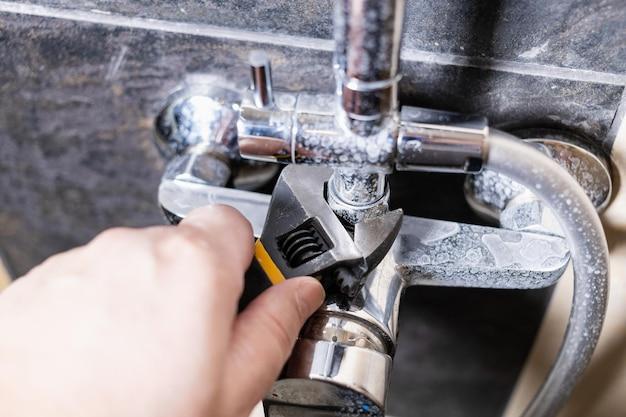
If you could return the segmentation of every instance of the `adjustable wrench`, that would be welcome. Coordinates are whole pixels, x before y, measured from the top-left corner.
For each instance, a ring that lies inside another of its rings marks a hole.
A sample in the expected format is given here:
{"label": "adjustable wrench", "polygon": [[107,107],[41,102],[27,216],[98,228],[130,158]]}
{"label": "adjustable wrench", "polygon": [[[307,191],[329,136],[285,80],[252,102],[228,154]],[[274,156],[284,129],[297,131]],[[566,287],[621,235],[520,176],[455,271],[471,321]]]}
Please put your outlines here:
{"label": "adjustable wrench", "polygon": [[[255,254],[253,262],[246,276],[246,286],[239,307],[244,307],[264,290],[287,279],[302,276],[312,276],[321,280],[327,291],[348,299],[354,297],[361,288],[365,275],[379,264],[391,248],[401,228],[404,213],[400,209],[388,212],[356,224],[353,231],[348,231],[332,210],[324,198],[326,184],[332,173],[330,168],[309,166],[287,166],[282,172],[272,195],[263,230],[255,245]],[[186,211],[197,203],[187,195],[182,202],[172,199],[179,211]],[[169,207],[163,209],[171,224],[180,223],[182,217]],[[203,202],[206,197],[202,193],[196,197]],[[220,189],[222,193],[227,193],[228,189]],[[242,203],[234,197],[234,202]]]}
{"label": "adjustable wrench", "polygon": [[[264,229],[255,246],[255,260],[250,271],[263,272],[267,279],[252,283],[246,282],[248,287],[244,295],[244,303],[257,295],[259,291],[290,278],[301,276],[314,276],[322,281],[327,290],[352,299],[361,288],[365,275],[377,266],[391,248],[399,232],[403,217],[403,210],[394,210],[356,224],[352,234],[337,217],[324,198],[326,184],[332,173],[330,169],[322,167],[288,166],[283,170],[272,195]],[[253,286],[257,288],[253,291],[249,291]]]}

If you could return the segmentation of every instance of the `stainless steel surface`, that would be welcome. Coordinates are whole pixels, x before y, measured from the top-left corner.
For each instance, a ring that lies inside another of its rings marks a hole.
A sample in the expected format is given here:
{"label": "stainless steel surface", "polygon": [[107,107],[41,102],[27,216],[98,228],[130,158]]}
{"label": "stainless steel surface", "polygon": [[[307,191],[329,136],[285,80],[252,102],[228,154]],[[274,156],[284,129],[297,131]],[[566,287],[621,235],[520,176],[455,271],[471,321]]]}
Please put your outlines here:
{"label": "stainless steel surface", "polygon": [[[269,403],[277,402],[281,405],[296,405],[300,407],[298,415],[306,415],[317,410],[336,413],[334,415],[358,415],[383,416],[385,394],[392,362],[390,356],[375,350],[345,345],[335,342],[301,339],[294,349],[285,371],[288,378],[277,381],[270,392]],[[274,415],[270,405],[270,415]]]}
{"label": "stainless steel surface", "polygon": [[[391,358],[395,348],[399,300],[405,286],[419,284],[498,288],[538,288],[553,284],[561,275],[571,255],[575,266],[577,289],[565,345],[546,383],[524,416],[553,416],[584,367],[597,339],[605,309],[606,285],[606,245],[595,214],[574,180],[548,159],[488,130],[485,119],[409,107],[397,114],[397,72],[403,1],[346,0],[335,3],[335,52],[336,96],[272,92],[270,62],[263,56],[253,59],[253,87],[243,97],[235,130],[232,114],[239,110],[227,94],[208,90],[208,96],[181,106],[182,121],[175,126],[194,125],[168,142],[177,154],[210,156],[211,175],[170,168],[176,174],[165,176],[163,195],[179,186],[195,204],[208,199],[188,184],[212,188],[212,182],[223,183],[223,166],[213,161],[228,163],[238,157],[231,151],[238,148],[242,156],[264,161],[331,166],[335,172],[322,168],[287,167],[275,190],[272,202],[281,201],[279,209],[269,209],[267,223],[273,227],[262,242],[276,253],[280,238],[315,216],[321,231],[341,231],[322,252],[304,260],[323,272],[327,265],[342,266],[334,277],[342,292],[355,276],[365,284],[347,301],[333,293],[296,345],[286,372],[287,379],[277,382],[268,402],[280,405],[382,416]],[[356,225],[355,238],[369,244],[377,228],[357,230],[369,221],[389,216],[386,176],[393,169],[457,172],[479,172],[484,162],[498,174],[482,178],[497,191],[484,198],[490,205],[483,212],[494,214],[517,231],[503,230],[431,220],[406,218],[392,250],[387,252],[384,239],[375,249],[354,242],[337,216],[347,225]],[[560,221],[569,246],[551,229],[543,229],[544,202]],[[561,147],[545,149],[571,162],[575,159]],[[386,254],[374,270],[369,269],[363,253],[370,251],[375,263]],[[180,212],[185,205],[170,195],[167,203]],[[248,194],[234,204],[248,205],[254,199]],[[308,272],[292,265],[293,276]],[[512,176],[515,181],[503,182],[499,175]],[[579,180],[594,184],[582,171]],[[200,116],[199,107],[214,114]],[[528,193],[529,188],[541,198],[541,202]],[[233,146],[233,134],[238,135],[238,146]],[[274,257],[277,263],[289,262],[281,257]],[[218,192],[209,198],[223,198]],[[175,167],[186,166],[180,159]]]}
{"label": "stainless steel surface", "polygon": [[[301,94],[285,105],[278,104],[276,111],[265,98],[271,91],[268,60],[263,56],[255,56],[252,73],[253,81],[253,99],[243,103],[238,127],[240,148],[244,157],[268,161],[316,164],[321,163],[339,167],[331,193],[337,193],[331,200],[339,202],[342,207],[339,212],[346,220],[363,218],[363,207],[380,201],[383,206],[386,189],[385,173],[389,172],[393,162],[398,121],[397,112],[397,77],[404,6],[403,0],[379,1],[341,1],[335,3],[335,71],[337,87],[335,96]],[[351,169],[367,167],[364,173]]]}
{"label": "stainless steel surface", "polygon": [[251,89],[252,90],[255,104],[258,108],[265,108],[272,107],[274,104],[272,83],[271,66],[270,60],[267,54],[264,51],[257,50],[250,52],[249,60],[251,71],[252,84]]}
{"label": "stainless steel surface", "polygon": [[404,106],[401,113],[401,126],[397,144],[396,169],[410,171],[469,172],[480,172],[487,152],[486,140],[489,130],[486,118],[435,110]]}
{"label": "stainless steel surface", "polygon": [[230,166],[225,160],[214,154],[194,153],[175,156],[167,165],[161,181],[174,180],[181,180],[189,182],[193,182],[216,186],[225,186],[230,178],[232,172]]}
{"label": "stainless steel surface", "polygon": [[[544,210],[544,205],[539,197],[531,190],[503,175],[490,170],[485,170],[479,174],[467,176],[465,187],[465,195],[469,204],[476,212],[508,229],[517,230],[544,230],[560,234],[561,232],[549,211]],[[583,189],[598,211],[602,212],[610,200],[612,191],[612,180],[608,161],[600,152],[596,152],[581,144],[564,139],[530,138],[525,140],[551,158],[571,175]]]}
{"label": "stainless steel surface", "polygon": [[345,168],[341,169],[335,169],[333,175],[328,183],[327,192],[327,199],[330,206],[338,217],[347,224],[357,224],[365,219],[377,217],[388,211],[389,191],[385,174],[378,172],[367,174],[354,169]]}
{"label": "stainless steel surface", "polygon": [[410,285],[427,285],[515,289],[543,288],[554,284],[561,276],[567,267],[570,257],[566,242],[562,237],[538,233],[516,231],[435,220],[405,217],[402,228],[393,250],[397,273]]}
{"label": "stainless steel surface", "polygon": [[338,117],[344,117],[349,129],[360,136],[367,137],[382,128],[388,118],[394,118],[397,111],[397,86],[401,36],[403,24],[404,0],[348,0],[336,2],[334,20],[335,56],[335,74],[337,85],[337,94],[341,110]]}
{"label": "stainless steel surface", "polygon": [[342,201],[351,203],[354,205],[370,205],[377,202],[381,198],[388,192],[386,181],[385,174],[380,172],[364,173],[360,170],[343,168],[341,169],[336,169],[330,182],[331,189],[336,198]]}
{"label": "stainless steel surface", "polygon": [[383,353],[389,352],[390,347],[384,337],[381,337],[380,330],[369,322],[360,320],[356,320],[352,317],[340,311],[335,312],[326,310],[321,310],[310,319],[302,330],[303,338],[340,343],[346,346],[354,346],[374,350]]}
{"label": "stainless steel surface", "polygon": [[170,160],[165,171],[164,180],[178,179],[223,186],[231,180],[235,187],[243,189],[256,189],[272,180],[277,171],[277,167],[268,166],[258,162],[241,160],[236,123],[238,119],[242,97],[235,87],[221,77],[203,74],[189,75],[182,86],[171,94],[155,122],[157,145],[162,154]]}
{"label": "stainless steel surface", "polygon": [[295,150],[292,133],[293,114],[297,98],[296,94],[284,93],[275,93],[274,98],[274,105],[270,107],[258,107],[255,102],[254,92],[246,92],[243,97],[239,117],[237,124],[238,144],[241,155],[244,158],[261,161],[272,162],[290,163],[294,162]]}
{"label": "stainless steel surface", "polygon": [[162,111],[156,119],[155,126],[158,147],[165,156],[170,159],[164,172],[159,189],[159,203],[169,218],[174,221],[185,216],[189,208],[198,207],[197,203],[204,202],[218,203],[218,196],[233,194],[216,192],[212,187],[222,187],[227,184],[233,173],[232,162],[239,160],[236,126],[240,96],[231,85],[219,77],[207,76],[196,76],[189,79],[176,91],[169,98]]}
{"label": "stainless steel surface", "polygon": [[[531,192],[502,174],[487,169],[478,174],[467,176],[464,189],[466,199],[471,207],[475,211],[490,221],[498,223],[501,221],[501,214],[509,205],[512,200],[521,195],[526,195]],[[541,221],[535,217],[524,223],[536,224]],[[518,230],[515,224],[507,224],[506,228]],[[537,198],[532,195],[531,200]]]}
{"label": "stainless steel surface", "polygon": [[295,116],[294,139],[296,149],[295,158],[295,163],[318,164],[324,164],[336,167],[355,168],[362,168],[370,171],[374,169],[387,173],[391,172],[395,150],[395,125],[393,120],[387,120],[381,130],[368,136],[360,135],[349,130],[337,115],[336,97],[329,95],[299,94]]}
{"label": "stainless steel surface", "polygon": [[266,84],[271,87],[269,61],[265,55],[254,53],[252,74],[253,82],[252,93],[244,98],[238,123],[239,145],[243,158],[274,162],[328,165],[337,168],[329,189],[329,200],[340,217],[349,223],[355,223],[375,212],[384,212],[387,202],[386,175],[395,164],[401,169],[431,169],[471,172],[480,170],[485,151],[484,138],[487,133],[486,120],[478,118],[464,118],[448,113],[409,108],[404,109],[401,133],[397,104],[398,64],[404,5],[403,0],[361,1],[335,2],[335,71],[337,86],[336,95],[286,94],[273,105],[263,97],[271,94],[271,88],[266,92]]}
{"label": "stainless steel surface", "polygon": [[401,209],[397,209],[371,218],[366,219],[356,224],[354,228],[354,240],[356,245],[365,258],[366,263],[370,271],[374,269],[383,259],[388,253],[396,239],[401,228],[403,220],[403,213]]}
{"label": "stainless steel surface", "polygon": [[[391,326],[380,325],[387,320],[397,321],[398,303],[402,289],[401,285],[389,285],[386,292],[379,289],[387,282],[375,279],[368,282],[377,282],[376,294],[373,296],[368,285],[362,292],[369,304],[360,309],[348,312],[333,305],[327,306],[314,315],[304,328],[291,356],[285,368],[284,377],[275,384],[268,397],[269,401],[277,401],[283,404],[295,404],[312,409],[322,408],[344,413],[350,409],[350,415],[382,415],[383,411],[392,361],[391,357],[395,348],[395,332],[393,338],[385,330],[389,330]],[[390,309],[381,314],[385,306]],[[385,269],[384,261],[380,268]],[[390,305],[386,305],[389,300],[393,301]],[[385,303],[381,309],[380,302]]]}
{"label": "stainless steel surface", "polygon": [[[397,132],[397,90],[401,35],[403,26],[404,0],[365,1],[359,0],[336,1],[334,12],[335,63],[336,93],[338,102],[336,118],[345,130],[354,134],[371,149],[381,136],[390,136],[395,139]],[[362,207],[380,201],[383,207],[386,202],[382,201],[386,190],[386,178],[383,171],[376,173],[340,169],[336,170],[331,193],[335,193],[334,199],[341,202],[343,206],[339,214],[349,219],[353,217],[362,218],[363,213]],[[375,154],[380,151],[369,152]],[[385,149],[379,146],[379,150]]]}
{"label": "stainless steel surface", "polygon": [[336,96],[326,94],[290,93],[275,92],[275,106],[271,108],[260,108],[256,106],[252,93],[244,94],[238,125],[239,145],[242,156],[251,159],[272,162],[359,168],[391,173],[395,149],[395,124],[388,120],[387,128],[367,138],[357,135],[346,129],[336,117]]}
{"label": "stainless steel surface", "polygon": [[348,314],[345,309],[330,300],[323,311],[331,311],[335,314],[347,315],[353,319],[369,323],[376,329],[379,335],[386,345],[387,352],[393,356],[398,334],[398,320],[399,308],[402,294],[408,283],[395,270],[395,261],[390,251],[380,264],[367,276],[365,284],[360,293],[351,305]]}
{"label": "stainless steel surface", "polygon": [[530,138],[524,140],[530,143],[534,144],[537,148],[550,157],[561,166],[566,169],[569,173],[583,189],[596,208],[599,212],[603,211],[607,206],[611,198],[613,189],[611,176],[610,165],[607,157],[589,146],[584,146],[575,142],[564,140],[541,138]]}
{"label": "stainless steel surface", "polygon": [[544,204],[533,194],[530,191],[526,190],[517,196],[509,202],[504,210],[500,214],[499,221],[502,228],[513,230],[528,230],[543,231],[552,234],[562,236],[562,232],[552,213],[544,208]]}
{"label": "stainless steel surface", "polygon": [[239,160],[239,153],[237,143],[237,133],[235,125],[238,117],[238,107],[241,97],[237,91],[231,84],[219,77],[209,76],[197,76],[186,80],[182,87],[173,93],[169,98],[162,111],[157,117],[155,125],[159,148],[167,158],[171,158],[175,155],[188,154],[212,153],[226,159]]}
{"label": "stainless steel surface", "polygon": [[494,130],[489,137],[490,151],[486,167],[507,176],[536,193],[557,218],[571,251],[574,270],[574,297],[568,325],[561,349],[551,371],[537,394],[524,413],[524,417],[555,416],[567,399],[590,359],[601,331],[606,309],[608,286],[608,249],[602,226],[595,207],[576,180],[549,158],[513,137]]}
{"label": "stainless steel surface", "polygon": [[181,219],[185,217],[193,209],[213,204],[222,204],[234,207],[246,217],[252,226],[255,237],[259,237],[263,229],[269,206],[271,196],[264,194],[227,188],[182,180],[163,180],[159,186],[158,195],[158,200],[163,209]]}

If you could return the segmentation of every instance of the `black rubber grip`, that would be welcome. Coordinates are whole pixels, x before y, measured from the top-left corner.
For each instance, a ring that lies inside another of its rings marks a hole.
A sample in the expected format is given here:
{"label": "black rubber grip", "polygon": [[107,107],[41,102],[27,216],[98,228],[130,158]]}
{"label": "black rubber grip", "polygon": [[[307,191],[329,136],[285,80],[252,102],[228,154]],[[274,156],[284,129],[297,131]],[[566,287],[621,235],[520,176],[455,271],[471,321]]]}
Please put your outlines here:
{"label": "black rubber grip", "polygon": [[271,282],[255,257],[245,275],[245,281],[244,290],[239,303],[239,310],[240,312],[265,290],[272,286]]}

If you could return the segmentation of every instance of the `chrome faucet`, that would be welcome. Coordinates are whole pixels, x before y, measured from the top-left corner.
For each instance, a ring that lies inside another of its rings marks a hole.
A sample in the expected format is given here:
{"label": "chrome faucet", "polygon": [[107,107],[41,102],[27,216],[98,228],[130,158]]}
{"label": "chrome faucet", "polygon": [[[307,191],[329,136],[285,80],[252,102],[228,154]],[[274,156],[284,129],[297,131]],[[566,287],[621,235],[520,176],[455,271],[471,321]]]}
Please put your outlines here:
{"label": "chrome faucet", "polygon": [[[571,326],[588,329],[584,336],[570,331],[551,375],[524,416],[552,416],[563,403],[594,348],[606,305],[606,245],[596,215],[569,176],[560,183],[576,189],[567,195],[578,203],[594,237],[588,242],[598,261],[595,276],[582,272],[572,255],[579,255],[558,202],[537,186],[521,172],[501,166],[498,149],[517,146],[540,166],[545,156],[525,145],[514,143],[504,134],[489,128],[486,118],[406,106],[398,111],[398,73],[404,0],[339,0],[335,1],[335,94],[295,93],[274,89],[269,56],[260,50],[250,53],[251,87],[243,90],[215,76],[190,77],[169,99],[156,121],[160,149],[170,160],[159,189],[159,201],[171,222],[179,221],[193,208],[211,203],[233,204],[250,220],[257,237],[264,228],[270,196],[228,187],[238,170],[250,168],[249,161],[272,162],[301,165],[312,176],[328,176],[325,196],[320,194],[347,227],[387,212],[389,197],[387,175],[396,170],[453,172],[478,175],[484,165],[517,177],[502,176],[483,183],[488,171],[468,180],[467,195],[476,208],[492,206],[488,191],[509,185],[537,196],[535,200],[547,202],[537,210],[554,213],[562,228],[549,230],[523,227],[493,228],[405,216],[398,239],[383,261],[366,277],[363,289],[347,309],[330,300],[306,325],[282,376],[267,396],[266,411],[270,416],[311,415],[382,415],[397,338],[398,308],[403,290],[412,284],[492,288],[543,288],[559,280],[572,256],[577,272],[577,301],[592,290],[595,295],[583,305],[574,303]],[[274,172],[266,165],[255,165],[262,168],[260,183]],[[597,158],[588,158],[589,169],[598,169]],[[560,179],[558,165],[550,162],[547,166]],[[601,208],[609,194],[609,190],[595,207]],[[505,207],[513,199],[501,195]],[[596,185],[587,190],[588,194],[598,193]]]}
{"label": "chrome faucet", "polygon": [[[399,170],[440,170],[464,172],[479,171],[484,157],[484,144],[487,131],[486,119],[454,115],[450,113],[405,107],[400,115],[397,102],[399,54],[404,0],[387,1],[337,1],[335,11],[335,51],[334,65],[336,85],[335,94],[273,93],[269,60],[263,52],[256,51],[251,54],[252,87],[243,98],[237,127],[240,154],[245,158],[263,161],[303,164],[325,165],[333,168],[334,172],[328,188],[328,200],[344,220],[353,223],[386,205],[389,197],[386,177],[395,167]],[[440,137],[450,138],[448,143],[439,142]],[[451,152],[441,152],[442,146]]]}

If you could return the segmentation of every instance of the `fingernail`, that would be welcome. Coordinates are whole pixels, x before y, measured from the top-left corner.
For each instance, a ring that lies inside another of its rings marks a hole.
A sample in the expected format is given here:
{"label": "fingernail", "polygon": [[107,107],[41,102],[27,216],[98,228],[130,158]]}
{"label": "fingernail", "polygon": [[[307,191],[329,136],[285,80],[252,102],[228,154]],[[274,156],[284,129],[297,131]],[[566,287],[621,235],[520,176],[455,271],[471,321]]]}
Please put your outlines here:
{"label": "fingernail", "polygon": [[323,303],[326,297],[324,288],[318,280],[310,277],[299,278],[301,281],[298,289],[299,299],[298,301],[301,303],[301,311],[306,312],[308,316],[317,310]]}

